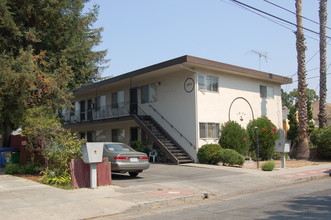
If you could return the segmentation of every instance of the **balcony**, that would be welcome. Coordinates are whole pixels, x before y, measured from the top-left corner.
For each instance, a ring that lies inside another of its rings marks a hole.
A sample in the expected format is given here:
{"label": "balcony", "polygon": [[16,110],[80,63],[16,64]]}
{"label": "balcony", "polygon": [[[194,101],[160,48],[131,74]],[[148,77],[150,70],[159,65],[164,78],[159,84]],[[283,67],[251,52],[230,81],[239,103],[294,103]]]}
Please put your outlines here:
{"label": "balcony", "polygon": [[119,103],[116,105],[112,105],[100,106],[99,108],[93,109],[88,109],[85,111],[78,111],[66,110],[62,111],[62,114],[60,114],[61,121],[65,124],[71,124],[90,121],[97,120],[106,119],[117,118],[130,115],[130,104],[126,102],[124,103]]}

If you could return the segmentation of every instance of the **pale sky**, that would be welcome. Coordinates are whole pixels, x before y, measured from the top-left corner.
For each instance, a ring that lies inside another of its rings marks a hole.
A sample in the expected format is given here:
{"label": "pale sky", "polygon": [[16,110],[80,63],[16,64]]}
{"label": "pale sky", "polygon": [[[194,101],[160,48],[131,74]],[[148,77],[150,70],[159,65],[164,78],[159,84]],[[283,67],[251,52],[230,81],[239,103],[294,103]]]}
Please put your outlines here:
{"label": "pale sky", "polygon": [[[100,7],[98,20],[94,27],[104,27],[103,35],[103,41],[96,49],[108,49],[109,68],[105,69],[102,76],[115,76],[181,56],[189,55],[248,68],[259,70],[293,78],[293,84],[283,86],[284,91],[288,92],[297,87],[296,77],[297,65],[295,43],[295,27],[278,20],[272,20],[282,24],[282,26],[235,5],[231,0],[91,0],[87,7],[97,3]],[[305,31],[307,48],[306,56],[307,66],[307,78],[308,87],[319,93],[319,78],[308,79],[319,75],[319,38],[317,34]],[[293,23],[296,23],[295,15],[274,6],[263,0],[238,0]],[[303,16],[318,22],[319,0],[303,0]],[[268,0],[272,2],[295,13],[295,0]],[[304,19],[304,27],[319,33],[319,25]],[[327,101],[331,103],[331,74],[327,75],[328,94]],[[328,73],[331,73],[331,54],[328,54]],[[331,18],[329,14],[327,26],[331,28]],[[331,37],[331,31],[327,29],[327,35]],[[331,9],[331,4],[329,0],[328,5],[329,12]],[[257,53],[262,53],[261,59]],[[273,19],[265,15],[268,19]],[[331,40],[328,41],[331,46]]]}

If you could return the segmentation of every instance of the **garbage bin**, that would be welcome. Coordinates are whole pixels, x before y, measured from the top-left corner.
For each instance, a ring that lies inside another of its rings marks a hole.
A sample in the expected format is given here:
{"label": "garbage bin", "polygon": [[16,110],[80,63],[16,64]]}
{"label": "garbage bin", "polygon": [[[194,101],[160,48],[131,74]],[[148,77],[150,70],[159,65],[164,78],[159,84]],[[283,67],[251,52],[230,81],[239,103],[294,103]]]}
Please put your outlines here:
{"label": "garbage bin", "polygon": [[0,167],[4,167],[6,165],[4,164],[13,163],[19,163],[20,157],[19,149],[17,148],[0,148]]}
{"label": "garbage bin", "polygon": [[11,162],[14,163],[18,164],[20,161],[20,152],[18,151],[12,151],[11,154]]}

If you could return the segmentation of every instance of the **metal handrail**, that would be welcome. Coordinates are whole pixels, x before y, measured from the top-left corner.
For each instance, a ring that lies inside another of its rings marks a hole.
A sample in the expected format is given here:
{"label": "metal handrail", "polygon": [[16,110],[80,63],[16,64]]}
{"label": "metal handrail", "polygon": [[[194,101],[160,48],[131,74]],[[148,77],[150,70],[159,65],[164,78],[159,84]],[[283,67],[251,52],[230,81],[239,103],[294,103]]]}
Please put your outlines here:
{"label": "metal handrail", "polygon": [[148,106],[154,110],[154,112],[155,112],[167,123],[169,124],[171,128],[175,130],[180,136],[182,138],[186,140],[190,145],[190,146],[195,148],[195,147],[181,132],[175,127],[156,109],[151,105]]}
{"label": "metal handrail", "polygon": [[122,102],[124,103],[119,103],[116,105],[109,105],[99,106],[98,108],[94,109],[87,109],[84,111],[73,111],[69,109],[62,115],[60,115],[60,117],[64,123],[65,124],[69,124],[81,122],[86,121],[103,119],[112,118],[117,118],[122,116],[126,116],[130,115],[129,103],[127,102]]}

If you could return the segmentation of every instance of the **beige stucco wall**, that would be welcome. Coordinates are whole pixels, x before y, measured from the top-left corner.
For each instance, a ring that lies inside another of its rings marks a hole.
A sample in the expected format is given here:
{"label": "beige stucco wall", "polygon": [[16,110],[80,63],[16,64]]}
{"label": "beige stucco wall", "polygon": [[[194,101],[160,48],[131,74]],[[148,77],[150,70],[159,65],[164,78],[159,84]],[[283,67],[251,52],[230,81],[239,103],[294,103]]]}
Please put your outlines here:
{"label": "beige stucco wall", "polygon": [[[201,73],[219,77],[219,88],[218,92],[203,91],[197,90],[197,123],[202,122],[209,122],[222,124],[230,119],[236,121],[244,127],[254,118],[257,118],[265,114],[273,123],[279,127],[282,125],[281,96],[280,85],[275,84],[255,79],[223,73],[212,72],[205,70],[197,70]],[[260,98],[260,85],[274,87],[274,99],[270,99]],[[199,147],[208,143],[217,143],[218,139],[200,139],[199,129],[198,131],[198,142]]]}
{"label": "beige stucco wall", "polygon": [[[195,90],[189,93],[184,90],[184,83],[187,78],[194,78],[194,73],[188,71],[183,69],[182,71],[163,75],[156,78],[150,78],[139,83],[142,85],[157,83],[157,101],[155,102],[143,104],[138,104],[146,113],[151,115],[186,151],[196,159],[196,139],[195,100]],[[176,128],[183,136],[191,142],[195,146],[191,146],[174,128]],[[152,109],[149,105],[156,109],[164,118],[164,119]],[[139,96],[138,97],[139,103],[141,103],[140,98],[140,89],[138,92]],[[174,129],[170,126],[173,125]]]}

